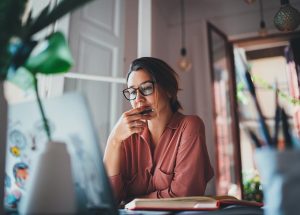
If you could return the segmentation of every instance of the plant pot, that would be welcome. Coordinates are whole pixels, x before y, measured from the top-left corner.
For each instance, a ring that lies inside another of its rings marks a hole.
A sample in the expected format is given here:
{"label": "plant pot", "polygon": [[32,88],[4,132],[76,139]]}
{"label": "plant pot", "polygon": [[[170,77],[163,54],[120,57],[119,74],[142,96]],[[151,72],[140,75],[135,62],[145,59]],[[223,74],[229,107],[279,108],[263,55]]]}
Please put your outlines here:
{"label": "plant pot", "polygon": [[255,153],[255,159],[261,178],[264,193],[265,215],[298,215],[300,210],[299,198],[300,190],[300,173],[299,169],[300,163],[300,150],[291,150],[279,151],[272,149],[257,149]]}
{"label": "plant pot", "polygon": [[45,151],[38,156],[32,170],[32,177],[29,178],[27,190],[20,203],[19,210],[20,214],[75,214],[76,212],[76,200],[72,176],[71,162],[69,154],[65,143],[59,142],[48,142],[45,148]]}

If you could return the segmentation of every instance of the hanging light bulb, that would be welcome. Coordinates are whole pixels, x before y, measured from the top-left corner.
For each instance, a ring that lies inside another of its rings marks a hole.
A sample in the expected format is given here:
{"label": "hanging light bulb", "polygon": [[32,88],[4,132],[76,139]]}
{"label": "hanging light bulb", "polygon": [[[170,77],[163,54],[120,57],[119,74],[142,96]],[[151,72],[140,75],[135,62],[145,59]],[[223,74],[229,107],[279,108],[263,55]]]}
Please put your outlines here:
{"label": "hanging light bulb", "polygon": [[266,36],[268,33],[266,26],[266,24],[264,20],[263,6],[263,2],[262,1],[264,0],[259,0],[260,12],[260,19],[261,19],[260,23],[260,27],[258,31],[258,34],[261,36]]}
{"label": "hanging light bulb", "polygon": [[185,48],[181,48],[180,52],[181,56],[181,57],[178,61],[178,65],[182,72],[183,71],[188,71],[190,70],[192,66],[191,62],[186,56],[186,50]]}
{"label": "hanging light bulb", "polygon": [[181,56],[179,60],[178,61],[178,66],[180,69],[180,70],[185,72],[190,70],[192,66],[192,65],[191,61],[187,58],[187,51],[185,47],[185,34],[184,11],[184,0],[181,0],[180,3],[181,3],[180,7],[181,7],[181,42],[182,42],[181,47],[180,54]]}
{"label": "hanging light bulb", "polygon": [[263,19],[260,23],[260,28],[258,32],[260,36],[265,37],[263,36],[267,36],[268,33],[265,22],[264,21]]}
{"label": "hanging light bulb", "polygon": [[281,6],[279,10],[274,17],[274,25],[281,31],[287,32],[295,30],[299,25],[300,23],[300,14],[298,10],[293,7],[289,4],[289,0],[281,0]]}

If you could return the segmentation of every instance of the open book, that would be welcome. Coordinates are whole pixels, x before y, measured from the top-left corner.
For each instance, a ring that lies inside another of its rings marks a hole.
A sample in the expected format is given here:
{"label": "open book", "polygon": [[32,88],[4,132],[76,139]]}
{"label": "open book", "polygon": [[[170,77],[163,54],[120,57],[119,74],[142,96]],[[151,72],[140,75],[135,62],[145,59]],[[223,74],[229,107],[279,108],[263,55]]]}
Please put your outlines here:
{"label": "open book", "polygon": [[138,198],[133,200],[124,206],[126,209],[135,210],[216,210],[229,205],[238,205],[258,207],[262,207],[264,204],[252,201],[240,200],[234,197],[230,196],[193,196],[191,197],[180,197],[172,198],[154,199]]}

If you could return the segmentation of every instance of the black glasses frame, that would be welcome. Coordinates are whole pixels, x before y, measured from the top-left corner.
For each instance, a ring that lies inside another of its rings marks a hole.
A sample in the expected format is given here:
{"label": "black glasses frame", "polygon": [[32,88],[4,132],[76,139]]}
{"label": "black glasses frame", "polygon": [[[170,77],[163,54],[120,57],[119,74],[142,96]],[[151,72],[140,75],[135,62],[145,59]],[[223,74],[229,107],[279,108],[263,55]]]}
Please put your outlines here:
{"label": "black glasses frame", "polygon": [[[130,101],[133,100],[135,100],[137,96],[137,92],[136,94],[135,92],[135,97],[130,99],[130,97],[129,99],[126,95],[126,91],[130,89],[134,89],[135,91],[136,92],[137,90],[144,96],[148,96],[152,94],[153,94],[154,90],[154,86],[155,82],[153,81],[146,81],[142,83],[138,86],[138,88],[131,87],[127,88],[122,91],[125,98]],[[147,83],[151,83],[152,85],[153,91],[151,93],[147,94],[145,94],[141,88],[142,84],[143,85]]]}

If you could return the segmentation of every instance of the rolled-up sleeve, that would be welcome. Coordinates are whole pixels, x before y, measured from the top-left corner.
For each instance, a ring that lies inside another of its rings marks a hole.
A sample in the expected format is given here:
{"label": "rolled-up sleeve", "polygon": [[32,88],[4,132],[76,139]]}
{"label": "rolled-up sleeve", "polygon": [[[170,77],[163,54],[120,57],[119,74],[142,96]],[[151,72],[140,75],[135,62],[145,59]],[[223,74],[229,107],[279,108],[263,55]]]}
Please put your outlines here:
{"label": "rolled-up sleeve", "polygon": [[121,202],[125,195],[124,184],[121,173],[120,175],[119,173],[118,175],[112,176],[109,177],[110,183],[113,190],[114,195],[115,199],[119,205],[120,201]]}
{"label": "rolled-up sleeve", "polygon": [[118,174],[113,176],[109,176],[109,179],[111,187],[113,191],[114,197],[118,205],[125,197],[126,195],[126,188],[125,184],[126,184],[125,178],[126,178],[124,174],[125,174],[126,171],[124,170],[125,168],[124,164],[126,159],[125,157],[124,148],[124,141],[122,142],[121,159],[121,172]]}

